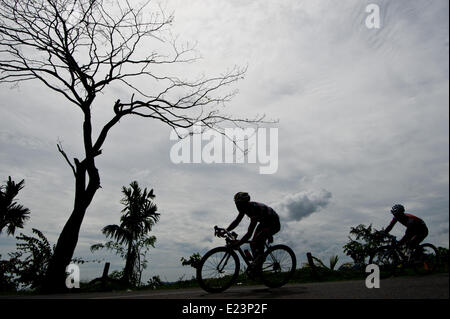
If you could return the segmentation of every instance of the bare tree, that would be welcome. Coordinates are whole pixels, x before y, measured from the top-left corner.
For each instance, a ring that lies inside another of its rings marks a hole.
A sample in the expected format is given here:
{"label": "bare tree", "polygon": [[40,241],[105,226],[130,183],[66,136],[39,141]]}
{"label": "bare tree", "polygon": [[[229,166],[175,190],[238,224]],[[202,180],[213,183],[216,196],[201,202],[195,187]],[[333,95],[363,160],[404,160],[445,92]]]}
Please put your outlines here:
{"label": "bare tree", "polygon": [[[100,177],[95,160],[102,152],[102,147],[109,132],[124,116],[131,115],[159,120],[175,129],[191,127],[195,122],[201,122],[204,126],[222,132],[225,123],[237,124],[260,123],[264,117],[257,116],[253,119],[240,119],[225,115],[220,112],[221,105],[232,98],[236,91],[227,92],[222,89],[244,77],[245,70],[236,67],[219,76],[188,80],[169,74],[175,65],[196,61],[192,46],[179,45],[169,31],[174,16],[165,14],[161,8],[151,9],[149,2],[134,8],[128,1],[86,0],[0,0],[0,82],[13,84],[30,80],[38,80],[50,89],[62,95],[84,115],[82,128],[84,148],[82,156],[71,160],[59,144],[58,149],[70,167],[75,178],[75,191],[74,208],[59,237],[49,269],[46,284],[49,290],[63,289],[65,279],[65,267],[69,264],[78,240],[80,227],[87,209],[100,185]],[[111,103],[111,118],[99,131],[98,136],[94,136],[91,115],[91,108],[96,100],[97,95],[113,84],[127,87],[128,95]]]}

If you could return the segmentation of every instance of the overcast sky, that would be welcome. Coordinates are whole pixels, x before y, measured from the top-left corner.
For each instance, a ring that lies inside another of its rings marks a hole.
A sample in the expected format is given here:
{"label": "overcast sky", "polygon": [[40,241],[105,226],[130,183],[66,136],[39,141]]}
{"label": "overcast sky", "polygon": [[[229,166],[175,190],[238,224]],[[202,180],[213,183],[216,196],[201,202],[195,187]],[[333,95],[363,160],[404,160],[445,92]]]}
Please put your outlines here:
{"label": "overcast sky", "polygon": [[[213,225],[226,227],[237,215],[232,198],[237,191],[248,191],[253,200],[269,204],[281,215],[282,228],[275,241],[286,243],[294,249],[300,263],[306,260],[306,251],[327,260],[331,255],[340,255],[342,262],[349,260],[342,252],[351,226],[372,224],[377,228],[386,227],[391,218],[389,210],[394,203],[403,203],[408,211],[424,219],[431,232],[426,241],[448,248],[449,234],[449,37],[448,0],[361,1],[239,0],[168,0],[162,4],[166,11],[175,13],[173,33],[194,44],[202,58],[194,66],[199,73],[217,75],[236,65],[248,68],[244,79],[235,84],[238,94],[228,105],[227,113],[245,116],[265,113],[269,119],[278,119],[278,170],[275,174],[259,175],[259,164],[173,164],[169,157],[173,141],[169,141],[170,129],[161,123],[137,118],[125,118],[110,133],[98,161],[102,184],[84,219],[75,256],[112,262],[112,271],[123,267],[123,261],[108,254],[91,254],[88,246],[105,240],[100,231],[106,224],[119,223],[121,187],[136,179],[144,187],[154,188],[161,219],[152,232],[157,238],[156,248],[148,253],[149,265],[144,278],[159,274],[162,280],[176,280],[182,276],[189,278],[195,273],[190,268],[181,266],[180,259],[223,243],[213,236]],[[26,186],[19,196],[20,203],[31,209],[31,219],[22,232],[29,234],[32,228],[41,229],[54,244],[72,209],[74,184],[70,169],[57,151],[56,143],[59,139],[70,157],[82,157],[81,114],[77,109],[35,81],[14,88],[0,85],[0,177],[3,182],[10,174],[16,182],[24,177]],[[100,124],[111,115],[111,99],[130,96],[128,91],[112,90],[110,95],[101,96],[93,107],[96,124]],[[372,2],[380,6],[381,29],[369,29],[366,25],[366,6]],[[81,265],[81,278],[90,279],[101,275],[103,264]],[[2,234],[0,238],[0,253],[3,257],[15,248],[15,239]],[[244,235],[249,220],[245,218],[236,231]],[[392,233],[401,237],[405,229],[398,224]],[[191,73],[181,68],[181,76],[188,77]]]}

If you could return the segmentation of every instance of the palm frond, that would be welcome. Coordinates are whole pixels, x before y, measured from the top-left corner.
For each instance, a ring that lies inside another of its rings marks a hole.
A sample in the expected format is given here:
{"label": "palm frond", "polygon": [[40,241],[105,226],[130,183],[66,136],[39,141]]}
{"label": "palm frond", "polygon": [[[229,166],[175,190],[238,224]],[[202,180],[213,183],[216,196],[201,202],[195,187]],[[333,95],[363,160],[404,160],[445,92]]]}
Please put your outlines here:
{"label": "palm frond", "polygon": [[320,267],[327,268],[328,268],[318,257],[312,256],[312,259],[318,263]]}
{"label": "palm frond", "polygon": [[330,267],[328,267],[332,270],[334,270],[339,260],[339,256],[337,255],[333,256],[331,256],[330,259]]}
{"label": "palm frond", "polygon": [[109,225],[105,226],[102,230],[102,233],[107,237],[113,238],[114,239],[120,243],[128,242],[130,241],[132,236],[128,230],[128,229],[122,227],[118,225],[112,224],[114,225]]}
{"label": "palm frond", "polygon": [[0,186],[0,235],[5,227],[8,235],[13,235],[17,228],[23,228],[25,223],[30,217],[30,210],[22,205],[18,204],[14,199],[18,194],[20,190],[24,187],[24,180],[20,181],[19,183],[15,183],[9,175],[8,180],[5,185]]}

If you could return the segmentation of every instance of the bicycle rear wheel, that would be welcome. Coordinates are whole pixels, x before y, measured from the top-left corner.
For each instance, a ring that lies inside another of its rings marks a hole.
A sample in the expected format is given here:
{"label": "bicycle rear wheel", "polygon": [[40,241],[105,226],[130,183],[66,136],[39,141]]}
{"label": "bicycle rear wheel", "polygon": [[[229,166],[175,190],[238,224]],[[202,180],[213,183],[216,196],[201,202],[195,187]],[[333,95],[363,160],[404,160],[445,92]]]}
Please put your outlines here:
{"label": "bicycle rear wheel", "polygon": [[285,245],[277,245],[272,247],[271,247],[265,252],[264,257],[264,261],[261,268],[260,272],[260,276],[263,283],[267,286],[271,288],[275,288],[280,287],[287,283],[292,277],[296,269],[296,257],[292,249]]}
{"label": "bicycle rear wheel", "polygon": [[435,272],[439,264],[439,257],[437,248],[434,245],[426,243],[419,246],[416,251],[413,261],[413,267],[416,273],[422,275],[429,274]]}
{"label": "bicycle rear wheel", "polygon": [[239,274],[239,270],[240,266],[239,262],[239,258],[234,251],[226,247],[217,247],[206,253],[201,260],[197,268],[197,280],[199,284],[205,291],[213,293],[221,292],[230,287],[237,278]]}

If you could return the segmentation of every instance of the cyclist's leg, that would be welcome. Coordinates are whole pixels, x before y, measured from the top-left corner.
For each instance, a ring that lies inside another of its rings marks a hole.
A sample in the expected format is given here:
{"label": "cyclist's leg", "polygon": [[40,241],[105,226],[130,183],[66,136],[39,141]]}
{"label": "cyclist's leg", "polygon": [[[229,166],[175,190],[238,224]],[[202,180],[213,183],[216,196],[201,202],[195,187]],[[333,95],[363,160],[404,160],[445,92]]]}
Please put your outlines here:
{"label": "cyclist's leg", "polygon": [[417,246],[427,237],[429,232],[428,233],[428,229],[425,225],[417,236],[416,240],[416,244]]}
{"label": "cyclist's leg", "polygon": [[260,262],[264,253],[264,245],[266,241],[269,237],[271,232],[270,231],[270,227],[265,226],[267,225],[260,224],[257,228],[251,242],[251,247],[255,262]]}
{"label": "cyclist's leg", "polygon": [[273,242],[273,235],[274,235],[279,232],[281,228],[279,218],[275,218],[277,219],[271,221],[268,231],[268,235],[269,234],[267,239],[269,244]]}
{"label": "cyclist's leg", "polygon": [[273,235],[274,235],[280,231],[280,223],[278,218],[275,220],[273,220],[264,224],[265,225],[261,228],[261,232],[258,237],[259,237],[262,243],[262,247],[264,251],[264,244],[267,242],[272,243],[273,239]]}
{"label": "cyclist's leg", "polygon": [[410,242],[410,246],[414,248],[418,248],[418,247],[423,240],[428,236],[428,230],[426,226],[422,227],[424,228],[419,229],[411,239]]}
{"label": "cyclist's leg", "polygon": [[414,259],[418,257],[418,254],[420,257],[420,252],[418,249],[421,242],[426,238],[428,234],[428,230],[426,226],[415,229],[413,234],[408,242],[408,246],[411,250],[413,252],[412,257]]}

